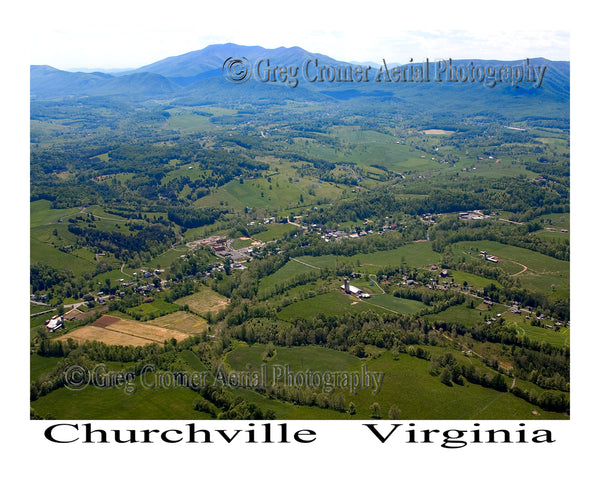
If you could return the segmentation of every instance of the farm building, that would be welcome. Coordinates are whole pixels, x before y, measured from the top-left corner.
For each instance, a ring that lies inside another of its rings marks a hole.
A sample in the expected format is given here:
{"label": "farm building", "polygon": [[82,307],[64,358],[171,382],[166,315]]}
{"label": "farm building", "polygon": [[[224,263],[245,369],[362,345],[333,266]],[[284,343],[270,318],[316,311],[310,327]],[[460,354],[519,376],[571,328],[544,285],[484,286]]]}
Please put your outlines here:
{"label": "farm building", "polygon": [[64,328],[64,321],[63,316],[57,315],[55,316],[54,316],[49,320],[45,323],[46,328],[52,332],[53,332],[61,328]]}
{"label": "farm building", "polygon": [[341,285],[340,287],[347,293],[351,294],[358,295],[362,293],[362,290],[354,286],[350,285],[349,284],[347,289],[345,285]]}
{"label": "farm building", "polygon": [[488,256],[487,251],[480,251],[480,254],[482,254],[484,259],[484,260],[489,261],[494,263],[498,263],[498,261],[495,256],[489,255]]}
{"label": "farm building", "polygon": [[346,277],[344,280],[344,284],[339,287],[346,293],[349,294],[359,295],[363,293],[362,290],[354,286],[350,285],[348,280]]}

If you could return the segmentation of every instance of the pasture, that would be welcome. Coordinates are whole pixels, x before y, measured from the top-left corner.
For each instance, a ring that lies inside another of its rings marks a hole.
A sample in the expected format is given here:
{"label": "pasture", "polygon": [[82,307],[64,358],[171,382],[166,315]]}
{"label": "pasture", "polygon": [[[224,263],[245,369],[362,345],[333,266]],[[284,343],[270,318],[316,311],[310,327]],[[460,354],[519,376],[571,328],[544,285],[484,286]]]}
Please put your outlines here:
{"label": "pasture", "polygon": [[298,162],[294,163],[290,161],[267,156],[256,159],[269,164],[269,170],[263,173],[263,177],[234,179],[210,194],[197,200],[194,204],[199,207],[216,207],[227,206],[238,211],[242,210],[249,206],[255,209],[262,209],[273,214],[281,214],[285,210],[328,202],[339,198],[343,195],[341,187],[329,182],[321,181],[316,177],[304,174],[300,174],[296,168],[302,165]]}
{"label": "pasture", "polygon": [[282,320],[291,320],[295,318],[309,318],[321,313],[327,315],[340,315],[344,313],[353,313],[369,311],[375,311],[379,313],[385,313],[385,311],[397,313],[401,311],[407,312],[420,310],[415,306],[421,302],[412,303],[411,301],[402,299],[389,298],[373,301],[374,297],[367,300],[360,299],[355,296],[344,294],[339,286],[342,282],[337,281],[335,285],[337,288],[330,292],[295,302],[283,308],[278,315]]}
{"label": "pasture", "polygon": [[494,317],[499,313],[503,313],[507,310],[505,306],[495,304],[490,307],[485,306],[480,299],[473,298],[474,308],[469,308],[471,297],[466,297],[465,304],[457,305],[448,308],[434,315],[426,315],[425,318],[431,321],[445,322],[449,324],[460,324],[468,327],[472,327],[478,324],[482,324],[486,318]]}

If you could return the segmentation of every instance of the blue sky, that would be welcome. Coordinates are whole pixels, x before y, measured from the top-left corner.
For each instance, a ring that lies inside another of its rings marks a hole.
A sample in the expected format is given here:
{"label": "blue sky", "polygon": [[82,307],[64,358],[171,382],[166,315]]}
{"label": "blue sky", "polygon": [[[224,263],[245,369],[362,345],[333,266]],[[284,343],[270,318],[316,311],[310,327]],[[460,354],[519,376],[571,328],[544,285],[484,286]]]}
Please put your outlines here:
{"label": "blue sky", "polygon": [[512,60],[529,57],[543,57],[553,60],[570,60],[569,15],[564,13],[564,3],[546,1],[540,9],[535,2],[505,0],[491,8],[481,1],[445,2],[434,0],[420,3],[364,1],[329,2],[309,0],[299,2],[271,1],[231,1],[222,3],[184,0],[174,0],[168,3],[163,0],[85,2],[69,0],[39,1],[32,1],[36,14],[26,18],[30,26],[29,64],[48,64],[62,69],[85,68],[121,68],[138,67],[164,58],[203,48],[209,44],[231,42],[249,45],[260,45],[268,48],[299,46],[313,52],[325,54],[344,61],[379,61],[383,58],[391,62],[404,62],[410,59],[477,58]]}

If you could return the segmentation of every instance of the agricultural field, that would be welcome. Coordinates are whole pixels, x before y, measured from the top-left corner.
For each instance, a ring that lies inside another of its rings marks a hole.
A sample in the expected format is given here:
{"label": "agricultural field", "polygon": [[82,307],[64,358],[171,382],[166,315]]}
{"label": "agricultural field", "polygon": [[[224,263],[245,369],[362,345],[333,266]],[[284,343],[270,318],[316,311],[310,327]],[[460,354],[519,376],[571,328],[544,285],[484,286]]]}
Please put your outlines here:
{"label": "agricultural field", "polygon": [[[251,205],[256,209],[261,209],[267,212],[273,212],[316,204],[320,202],[329,201],[341,197],[341,189],[331,184],[321,183],[316,178],[300,177],[295,171],[283,169],[272,177],[234,180],[225,185],[215,193],[196,201],[197,207],[215,207],[224,205],[239,211]],[[291,176],[285,176],[286,172]]]}
{"label": "agricultural field", "polygon": [[200,334],[207,330],[208,326],[206,320],[191,313],[182,311],[178,311],[155,319],[147,322],[147,324],[165,328],[171,330],[175,330],[194,335],[196,334]]}
{"label": "agricultural field", "polygon": [[314,267],[310,267],[293,259],[292,259],[274,273],[261,279],[259,285],[259,292],[264,292],[276,285],[284,282],[298,275],[310,272],[316,270]]}
{"label": "agricultural field", "polygon": [[[134,317],[142,319],[150,319],[158,316],[176,312],[180,309],[178,306],[168,302],[161,298],[155,298],[154,300],[145,302],[137,306],[127,309],[127,313]],[[149,300],[150,296],[146,299]]]}
{"label": "agricultural field", "polygon": [[225,308],[228,304],[228,299],[206,287],[201,287],[200,291],[188,296],[176,300],[175,303],[180,306],[188,306],[190,311],[199,315],[205,314],[211,312],[215,313]]}
{"label": "agricultural field", "polygon": [[188,337],[188,334],[175,330],[133,320],[123,319],[116,317],[104,316],[90,325],[75,329],[64,335],[58,338],[61,340],[66,340],[70,338],[78,342],[93,341],[97,341],[112,345],[127,345],[140,346],[152,343],[161,343],[174,338],[179,341]]}
{"label": "agricultural field", "polygon": [[453,270],[449,272],[449,278],[453,280],[456,283],[461,286],[466,282],[470,286],[478,290],[482,290],[490,285],[494,285],[495,287],[500,288],[500,284],[495,280],[486,278],[481,276],[459,271],[457,270]]}

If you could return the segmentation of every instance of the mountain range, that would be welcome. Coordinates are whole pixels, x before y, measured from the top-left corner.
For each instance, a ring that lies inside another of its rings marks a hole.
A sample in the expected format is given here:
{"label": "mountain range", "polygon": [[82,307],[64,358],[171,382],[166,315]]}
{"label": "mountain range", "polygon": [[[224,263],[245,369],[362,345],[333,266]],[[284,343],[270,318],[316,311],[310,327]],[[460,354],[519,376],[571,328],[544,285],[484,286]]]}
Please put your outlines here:
{"label": "mountain range", "polygon": [[[155,98],[190,104],[197,102],[260,102],[292,100],[303,101],[342,101],[352,99],[367,99],[379,101],[392,101],[430,108],[454,108],[464,104],[476,105],[480,108],[506,108],[510,107],[530,109],[541,103],[555,113],[561,111],[567,116],[570,96],[570,62],[546,60],[542,58],[530,59],[532,65],[546,67],[542,85],[536,89],[533,83],[521,83],[517,89],[504,82],[488,89],[482,82],[449,83],[444,81],[424,83],[408,82],[308,82],[299,78],[303,75],[297,71],[298,85],[292,88],[284,82],[261,82],[253,78],[240,85],[232,84],[223,75],[223,62],[229,58],[245,58],[254,66],[259,59],[269,59],[271,66],[302,66],[308,59],[334,68],[357,67],[321,54],[309,52],[299,47],[267,49],[259,46],[245,46],[229,43],[209,46],[201,50],[166,58],[139,68],[112,74],[97,72],[67,72],[45,65],[30,66],[30,92],[32,100],[51,99],[82,96],[116,96],[140,100]],[[510,61],[461,59],[452,61],[454,66],[482,65],[488,67],[523,65],[524,60]],[[380,63],[366,62],[362,65],[371,65],[373,79]],[[388,69],[396,65],[389,62]]]}

